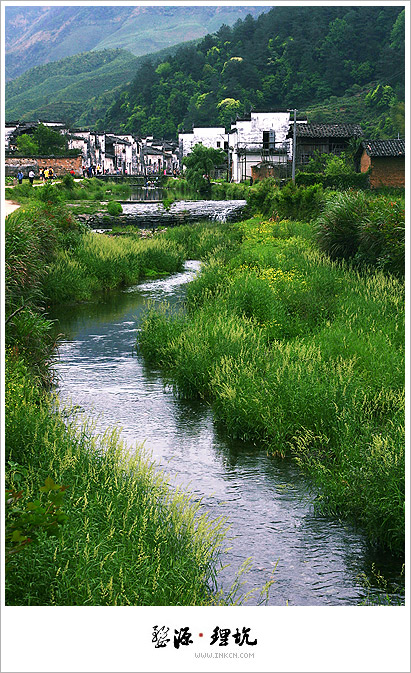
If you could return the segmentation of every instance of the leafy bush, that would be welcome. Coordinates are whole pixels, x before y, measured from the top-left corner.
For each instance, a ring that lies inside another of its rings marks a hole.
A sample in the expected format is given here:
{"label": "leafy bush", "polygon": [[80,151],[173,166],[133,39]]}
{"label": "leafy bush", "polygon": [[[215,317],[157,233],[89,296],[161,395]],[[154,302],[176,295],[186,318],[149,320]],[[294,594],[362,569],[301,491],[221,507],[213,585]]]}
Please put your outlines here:
{"label": "leafy bush", "polygon": [[324,202],[323,187],[319,184],[313,184],[307,187],[299,186],[289,181],[283,189],[276,191],[273,198],[274,211],[279,217],[304,220],[309,220],[319,215]]}
{"label": "leafy bush", "polygon": [[75,183],[74,178],[70,173],[66,173],[62,179],[62,183],[65,189],[69,190],[70,191],[74,190],[75,186]]}
{"label": "leafy bush", "polygon": [[322,185],[323,189],[327,188],[340,190],[353,189],[367,189],[369,186],[369,173],[358,173],[354,172],[348,173],[334,173],[330,174],[301,172],[296,173],[296,185],[299,186]]}
{"label": "leafy bush", "polygon": [[327,200],[323,212],[318,219],[316,225],[317,239],[320,249],[325,252],[333,259],[350,259],[355,255],[358,249],[360,237],[359,232],[360,225],[369,211],[369,201],[366,195],[360,192],[344,192],[335,194]]}
{"label": "leafy bush", "polygon": [[37,200],[47,204],[57,204],[63,202],[63,194],[61,193],[61,189],[58,185],[54,185],[47,183],[42,186],[37,188],[33,192],[33,194]]}
{"label": "leafy bush", "polygon": [[110,201],[107,206],[107,210],[110,215],[112,216],[116,216],[120,215],[123,211],[121,204],[115,201]]}

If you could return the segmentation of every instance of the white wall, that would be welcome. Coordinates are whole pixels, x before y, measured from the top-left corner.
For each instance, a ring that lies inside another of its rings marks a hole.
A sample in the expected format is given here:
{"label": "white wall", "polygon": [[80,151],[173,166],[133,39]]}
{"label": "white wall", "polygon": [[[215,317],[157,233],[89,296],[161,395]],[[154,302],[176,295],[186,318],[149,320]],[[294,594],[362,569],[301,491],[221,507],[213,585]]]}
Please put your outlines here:
{"label": "white wall", "polygon": [[[275,134],[275,144],[277,148],[286,142],[286,138],[289,128],[290,116],[290,112],[276,112],[251,112],[250,119],[238,120],[232,124],[231,129],[236,132],[230,134],[230,147],[232,147],[232,177],[235,182],[239,182],[243,179],[250,178],[252,166],[261,162],[263,158],[261,151],[263,147],[263,132],[273,131]],[[242,150],[246,150],[246,154],[242,154]],[[276,160],[282,160],[278,156]]]}

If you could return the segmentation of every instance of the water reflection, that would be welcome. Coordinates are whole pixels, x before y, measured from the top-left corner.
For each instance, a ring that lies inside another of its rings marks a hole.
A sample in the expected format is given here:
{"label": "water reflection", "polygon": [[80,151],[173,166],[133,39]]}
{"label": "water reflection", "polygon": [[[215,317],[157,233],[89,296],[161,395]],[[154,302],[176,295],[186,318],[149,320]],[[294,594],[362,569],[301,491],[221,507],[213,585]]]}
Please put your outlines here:
{"label": "water reflection", "polygon": [[[100,429],[119,423],[124,438],[130,446],[144,441],[157,462],[166,469],[170,484],[189,487],[195,498],[202,501],[212,518],[225,516],[231,525],[231,548],[223,562],[231,565],[220,572],[220,583],[226,590],[230,587],[237,569],[249,555],[253,560],[253,568],[245,577],[244,591],[260,587],[271,578],[273,570],[275,580],[270,592],[269,605],[324,605],[357,604],[367,594],[360,576],[369,572],[374,562],[390,582],[390,591],[395,594],[401,581],[398,566],[392,559],[374,555],[359,531],[347,524],[315,513],[315,492],[291,461],[272,458],[251,444],[230,440],[214,422],[211,408],[203,402],[178,399],[164,383],[157,369],[149,366],[135,352],[136,329],[147,300],[177,305],[184,297],[184,285],[196,272],[199,264],[191,262],[184,273],[148,282],[111,295],[104,301],[57,312],[58,329],[68,335],[61,345],[57,368],[60,379],[59,395],[94,414]],[[384,589],[374,584],[371,593],[384,593]],[[255,595],[248,604],[258,601]]]}

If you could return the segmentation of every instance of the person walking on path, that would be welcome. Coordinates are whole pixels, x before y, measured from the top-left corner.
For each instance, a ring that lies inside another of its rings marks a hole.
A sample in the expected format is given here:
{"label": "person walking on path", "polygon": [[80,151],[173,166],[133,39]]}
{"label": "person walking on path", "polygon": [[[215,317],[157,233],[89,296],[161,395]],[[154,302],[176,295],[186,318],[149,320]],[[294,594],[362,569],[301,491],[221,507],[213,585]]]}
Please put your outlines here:
{"label": "person walking on path", "polygon": [[24,176],[21,170],[19,170],[17,174],[18,183],[21,185],[23,180]]}
{"label": "person walking on path", "polygon": [[31,169],[29,172],[28,176],[29,178],[30,184],[33,185],[35,175],[33,170]]}

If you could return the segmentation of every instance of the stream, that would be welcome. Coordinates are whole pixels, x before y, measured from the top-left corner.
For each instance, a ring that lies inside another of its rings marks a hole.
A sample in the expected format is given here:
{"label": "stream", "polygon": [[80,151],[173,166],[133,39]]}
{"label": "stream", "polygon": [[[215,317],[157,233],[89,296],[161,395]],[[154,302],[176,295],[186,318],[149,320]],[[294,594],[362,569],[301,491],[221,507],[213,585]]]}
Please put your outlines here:
{"label": "stream", "polygon": [[[349,524],[317,514],[313,505],[315,493],[292,461],[272,458],[259,448],[244,442],[230,440],[214,422],[211,408],[202,402],[177,399],[165,385],[159,371],[148,365],[134,349],[139,322],[148,300],[178,306],[183,301],[185,286],[199,269],[199,262],[188,261],[183,272],[111,293],[102,301],[57,309],[53,314],[58,332],[63,333],[56,369],[59,381],[57,391],[62,401],[70,401],[95,420],[98,431],[116,425],[121,426],[123,439],[131,446],[142,443],[168,475],[169,484],[187,487],[210,514],[211,518],[224,517],[230,525],[229,551],[222,556],[223,566],[230,564],[218,573],[221,589],[228,591],[240,566],[247,558],[251,558],[252,567],[242,578],[241,593],[262,587],[269,579],[274,579],[268,594],[267,605],[357,605],[369,594],[378,602],[380,594],[389,594],[395,604],[403,592],[401,564],[387,555],[376,554],[359,531]],[[375,579],[373,568],[384,576],[388,584],[382,588]],[[257,591],[247,600],[246,605],[258,605],[260,595]]]}

